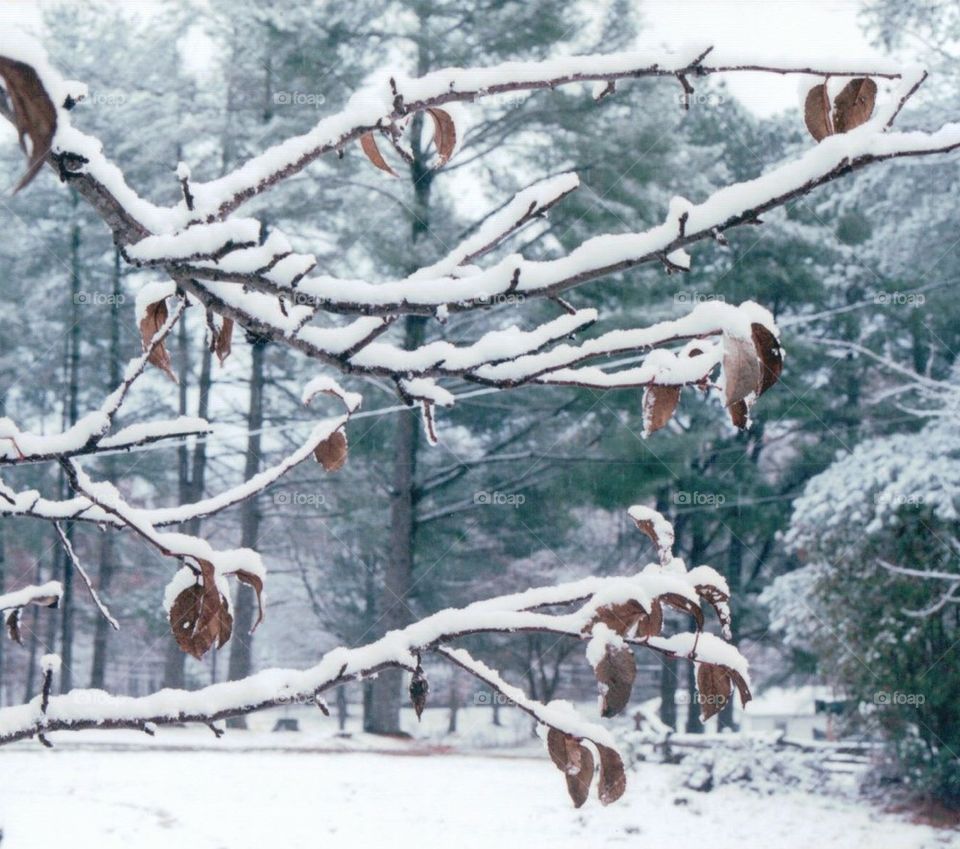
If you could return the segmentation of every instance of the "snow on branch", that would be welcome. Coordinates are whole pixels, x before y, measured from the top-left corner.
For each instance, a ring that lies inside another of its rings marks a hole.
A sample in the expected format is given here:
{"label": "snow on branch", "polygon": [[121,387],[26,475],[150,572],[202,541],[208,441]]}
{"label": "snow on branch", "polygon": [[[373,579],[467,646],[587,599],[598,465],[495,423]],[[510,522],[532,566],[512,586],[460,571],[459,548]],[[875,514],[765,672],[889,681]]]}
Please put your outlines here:
{"label": "snow on branch", "polygon": [[[708,566],[690,570],[668,550],[673,530],[661,515],[647,508],[633,508],[650,526],[641,526],[657,545],[663,562],[650,564],[635,575],[624,577],[593,577],[565,584],[538,588],[438,612],[361,648],[334,648],[314,666],[302,671],[268,669],[243,680],[216,684],[194,691],[164,690],[145,697],[120,697],[93,690],[75,690],[60,696],[38,697],[28,704],[0,709],[0,744],[57,731],[103,728],[145,728],[189,722],[208,723],[289,703],[315,703],[327,690],[394,666],[414,673],[417,684],[410,694],[422,706],[428,692],[420,660],[424,654],[436,653],[491,686],[550,730],[547,741],[551,756],[565,774],[572,799],[581,805],[593,776],[592,757],[586,770],[585,741],[597,750],[600,763],[599,794],[605,804],[616,800],[623,792],[626,781],[621,758],[606,727],[582,718],[571,705],[559,702],[543,704],[504,680],[500,674],[452,643],[469,635],[543,632],[587,642],[587,656],[595,668],[605,717],[615,702],[620,710],[628,703],[633,677],[623,674],[634,667],[632,649],[647,648],[669,656],[685,658],[697,664],[701,707],[706,716],[718,711],[738,689],[743,702],[750,698],[746,661],[730,643],[704,631],[703,603],[715,606],[728,595],[725,581]],[[662,637],[665,605],[690,615],[696,630]]]}
{"label": "snow on branch", "polygon": [[[756,303],[701,305],[685,317],[648,326],[588,334],[599,314],[565,303],[559,296],[588,282],[653,262],[672,272],[690,269],[689,247],[736,227],[851,172],[888,159],[948,152],[960,148],[960,124],[949,124],[934,132],[893,132],[892,124],[925,75],[883,63],[833,61],[826,67],[725,55],[705,46],[507,63],[486,68],[445,68],[416,79],[402,73],[379,73],[338,111],[209,183],[193,183],[186,163],[176,170],[183,200],[163,207],[139,196],[96,139],[71,126],[69,107],[78,99],[33,40],[7,31],[0,33],[0,112],[31,145],[21,189],[47,164],[99,214],[127,261],[163,276],[140,289],[136,311],[143,350],[102,405],[63,433],[50,436],[22,432],[10,419],[0,419],[0,463],[58,462],[75,496],[56,502],[0,484],[0,515],[97,522],[134,533],[178,564],[163,600],[179,647],[197,657],[229,640],[233,627],[228,576],[252,586],[261,602],[266,571],[256,551],[219,551],[202,538],[162,528],[211,514],[255,496],[310,456],[332,473],[348,460],[347,425],[361,398],[322,374],[305,387],[304,403],[325,392],[344,406],[344,414],[320,421],[303,444],[283,460],[245,483],[194,503],[153,509],[132,506],[113,483],[92,480],[77,458],[206,431],[206,421],[138,423],[111,434],[114,420],[149,363],[176,380],[164,341],[189,304],[206,310],[213,351],[227,357],[235,325],[262,340],[290,348],[346,376],[388,378],[406,404],[421,403],[430,440],[437,439],[433,409],[455,399],[439,381],[455,378],[495,390],[540,384],[643,389],[643,431],[650,435],[671,420],[684,386],[719,392],[734,424],[746,428],[753,403],[777,382],[784,362],[773,317]],[[722,188],[697,205],[675,197],[660,224],[640,233],[596,235],[563,257],[537,261],[511,254],[480,268],[482,258],[549,211],[578,185],[573,173],[538,181],[486,217],[447,255],[403,279],[381,282],[314,274],[315,256],[296,252],[286,235],[251,218],[230,217],[240,207],[315,161],[355,143],[380,171],[394,173],[375,147],[377,134],[397,143],[418,111],[433,118],[437,168],[457,151],[457,127],[445,104],[499,94],[602,82],[608,95],[633,78],[663,77],[692,92],[691,78],[746,71],[823,77],[807,94],[804,122],[817,144],[754,179]],[[730,642],[729,588],[718,573],[703,565],[689,571],[673,554],[673,529],[654,511],[637,506],[630,515],[656,546],[658,559],[633,577],[599,578],[534,589],[435,614],[361,648],[335,648],[307,671],[276,670],[190,692],[168,690],[138,699],[80,690],[53,697],[54,659],[45,662],[42,693],[27,705],[0,709],[0,743],[70,729],[113,727],[151,729],[153,725],[212,721],[302,699],[312,701],[331,688],[396,666],[415,674],[415,705],[427,697],[420,656],[431,651],[499,690],[549,728],[546,744],[577,805],[590,791],[597,753],[601,802],[616,800],[625,787],[624,767],[604,731],[561,704],[541,705],[510,685],[495,671],[451,643],[470,634],[544,632],[583,641],[597,678],[601,715],[614,715],[627,704],[636,670],[633,650],[643,648],[696,663],[701,712],[712,716],[737,692],[749,700],[747,664]],[[432,316],[442,323],[451,313],[515,307],[535,298],[556,302],[564,314],[527,327],[520,321],[457,344],[435,337],[409,349],[389,341],[388,331],[404,315]],[[14,616],[24,605],[59,598],[50,585],[2,596]],[[693,629],[664,636],[664,607],[689,615]],[[704,631],[706,606],[716,611],[721,637]],[[893,81],[895,92],[876,103],[880,78]],[[56,526],[72,564],[84,575],[66,535]],[[826,78],[847,80],[831,101]],[[624,369],[610,359],[626,354],[632,362]]]}

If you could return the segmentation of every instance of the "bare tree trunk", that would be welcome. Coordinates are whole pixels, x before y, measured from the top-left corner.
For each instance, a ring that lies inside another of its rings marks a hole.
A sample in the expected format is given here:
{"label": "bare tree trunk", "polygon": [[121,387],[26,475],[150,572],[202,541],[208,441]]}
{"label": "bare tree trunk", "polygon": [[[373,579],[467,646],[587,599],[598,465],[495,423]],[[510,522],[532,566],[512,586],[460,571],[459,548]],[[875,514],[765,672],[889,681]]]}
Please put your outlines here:
{"label": "bare tree trunk", "polygon": [[[266,341],[257,338],[251,345],[251,370],[249,408],[247,419],[248,436],[245,462],[244,479],[248,480],[257,474],[260,468],[261,442],[260,430],[262,425]],[[228,680],[236,680],[247,677],[252,671],[252,637],[250,633],[254,619],[255,597],[252,588],[241,585],[237,590],[234,608],[234,624],[228,668]],[[241,543],[243,547],[256,548],[261,517],[258,500],[255,496],[243,502],[241,518]],[[246,728],[245,717],[240,716],[227,721],[230,727]]]}
{"label": "bare tree trunk", "polygon": [[[390,530],[389,551],[378,609],[378,632],[382,634],[390,630],[404,627],[409,621],[408,598],[413,581],[416,529],[416,466],[419,443],[419,427],[414,410],[407,410],[398,414],[393,453],[393,481],[390,503]],[[399,733],[401,696],[403,673],[399,670],[386,670],[371,683],[365,703],[364,729],[372,733]],[[410,171],[414,190],[414,210],[411,231],[412,253],[415,259],[419,242],[429,229],[429,211],[432,176],[419,142],[422,128],[422,116],[419,112],[414,118],[411,137],[413,160]],[[409,349],[421,345],[425,336],[426,320],[423,316],[408,316],[405,320],[405,347]]]}
{"label": "bare tree trunk", "polygon": [[678,676],[676,660],[664,657],[660,659],[662,665],[659,690],[661,699],[659,713],[660,720],[672,729],[677,730],[677,719],[676,696]]}
{"label": "bare tree trunk", "polygon": [[[398,414],[394,446],[393,475],[390,509],[390,531],[389,552],[385,567],[378,608],[377,630],[381,634],[404,627],[409,621],[408,597],[412,583],[414,560],[414,488],[418,433],[418,424],[414,411],[408,410]],[[403,674],[399,669],[383,670],[371,684],[369,690],[369,707],[364,719],[365,730],[374,733],[398,733],[400,729],[400,711]],[[411,324],[421,323],[419,319],[407,318],[407,339],[418,332]]]}
{"label": "bare tree trunk", "polygon": [[[120,314],[121,292],[121,257],[118,249],[114,253],[109,359],[109,385],[111,389],[119,384],[122,378],[121,365]],[[107,657],[107,642],[111,627],[104,617],[98,616],[95,622],[90,687],[94,689],[104,689]],[[105,599],[109,594],[110,587],[116,568],[116,535],[110,531],[102,535],[98,576],[98,591]],[[112,456],[104,458],[104,479],[115,484],[117,480],[116,462]]]}
{"label": "bare tree trunk", "polygon": [[458,727],[458,715],[461,705],[460,682],[456,669],[451,673],[449,689],[449,705],[448,734],[452,734],[457,733]]}
{"label": "bare tree trunk", "polygon": [[[81,281],[80,260],[81,232],[79,223],[76,218],[71,233],[71,269],[72,325],[69,332],[67,423],[69,427],[77,423],[79,402],[80,328],[80,318],[79,314]],[[61,692],[72,690],[74,625],[74,571],[68,556],[61,555],[63,592],[61,599],[62,612],[60,653],[62,662],[60,685]],[[72,545],[74,539],[73,522],[66,522],[64,533]],[[73,191],[72,200],[75,217],[79,197]]]}
{"label": "bare tree trunk", "polygon": [[[183,442],[178,448],[178,488],[180,503],[186,503],[202,499],[205,490],[206,454],[206,441],[198,438],[194,444],[192,455],[187,444]],[[189,341],[185,321],[181,321],[178,326],[179,415],[188,415],[187,391],[189,383],[190,366],[189,357]],[[185,666],[186,656],[173,640],[168,640],[166,646],[163,686],[169,688],[183,688],[185,684]],[[197,417],[208,419],[212,378],[212,354],[209,346],[205,346],[201,360],[201,367],[198,382],[198,402]],[[192,519],[183,526],[183,532],[195,536],[199,534],[201,519]]]}
{"label": "bare tree trunk", "polygon": [[338,726],[339,733],[344,733],[348,717],[348,705],[345,686],[341,686],[337,688],[336,697],[336,703]]}

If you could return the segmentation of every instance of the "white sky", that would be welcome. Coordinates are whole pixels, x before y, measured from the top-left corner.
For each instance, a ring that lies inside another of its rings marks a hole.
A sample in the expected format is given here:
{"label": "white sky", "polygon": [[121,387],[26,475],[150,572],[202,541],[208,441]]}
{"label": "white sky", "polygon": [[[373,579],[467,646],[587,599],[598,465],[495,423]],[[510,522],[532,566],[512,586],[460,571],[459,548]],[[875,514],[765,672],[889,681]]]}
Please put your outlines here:
{"label": "white sky", "polygon": [[[875,58],[883,55],[866,40],[857,23],[857,14],[862,5],[860,0],[640,0],[647,27],[640,42],[645,45],[696,43],[715,44],[718,48],[743,50],[755,55],[813,60],[842,57],[846,59]],[[784,78],[773,75],[739,73],[727,75],[727,83],[731,92],[758,115],[769,116],[798,104],[798,86],[796,78]]]}

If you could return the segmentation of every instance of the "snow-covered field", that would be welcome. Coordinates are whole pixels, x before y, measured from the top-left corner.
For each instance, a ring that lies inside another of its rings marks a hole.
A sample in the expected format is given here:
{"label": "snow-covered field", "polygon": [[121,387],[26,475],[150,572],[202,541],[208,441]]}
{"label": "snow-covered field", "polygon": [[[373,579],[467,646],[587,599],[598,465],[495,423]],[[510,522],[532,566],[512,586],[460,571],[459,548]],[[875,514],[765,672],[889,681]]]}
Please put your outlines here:
{"label": "snow-covered field", "polygon": [[678,768],[650,764],[630,774],[626,798],[606,809],[593,799],[576,811],[566,797],[561,776],[535,743],[516,750],[425,754],[428,744],[391,742],[389,751],[346,751],[350,747],[374,745],[368,737],[346,741],[309,734],[230,733],[219,742],[206,730],[168,730],[155,740],[129,733],[60,735],[56,750],[22,743],[4,750],[0,810],[4,849],[45,849],[62,844],[81,849],[260,849],[277,846],[322,847],[454,846],[458,849],[594,849],[607,846],[705,845],[715,849],[754,849],[828,846],[832,849],[928,849],[960,846],[960,837],[945,830],[936,830],[842,799],[794,793],[763,796],[728,786],[707,794],[677,788]]}

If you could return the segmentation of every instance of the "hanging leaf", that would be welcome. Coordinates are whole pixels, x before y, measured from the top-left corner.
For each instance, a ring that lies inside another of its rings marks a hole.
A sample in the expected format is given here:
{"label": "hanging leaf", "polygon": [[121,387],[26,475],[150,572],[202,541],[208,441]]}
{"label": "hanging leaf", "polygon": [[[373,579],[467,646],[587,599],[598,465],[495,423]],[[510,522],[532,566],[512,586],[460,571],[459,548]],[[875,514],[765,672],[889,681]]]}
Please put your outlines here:
{"label": "hanging leaf", "polygon": [[698,631],[702,630],[704,623],[704,617],[703,612],[699,605],[683,596],[676,593],[669,593],[659,596],[658,600],[675,609],[690,615],[695,619]]}
{"label": "hanging leaf", "polygon": [[649,435],[664,427],[670,420],[678,404],[680,395],[680,386],[649,386],[644,389],[642,403],[643,429],[645,434]]}
{"label": "hanging leaf", "polygon": [[[3,80],[8,99],[13,109],[15,126],[19,135],[20,146],[28,156],[28,168],[14,190],[14,194],[26,187],[35,177],[41,168],[51,148],[57,125],[56,109],[34,69],[25,63],[0,57],[0,76]],[[28,151],[25,141],[29,137],[31,149]]]}
{"label": "hanging leaf", "polygon": [[[139,326],[142,344],[144,351],[150,350],[151,342],[168,319],[168,312],[165,298],[148,306]],[[172,369],[172,362],[163,340],[153,347],[148,358],[148,362],[161,370],[176,383],[178,379]]]}
{"label": "hanging leaf", "polygon": [[371,131],[362,135],[360,139],[361,149],[374,166],[383,171],[395,177],[399,176],[387,162],[380,151],[375,138]]}
{"label": "hanging leaf", "polygon": [[7,615],[5,623],[9,638],[18,644],[23,645],[22,636],[20,628],[20,621],[22,612],[22,608],[16,608]]}
{"label": "hanging leaf", "polygon": [[845,133],[860,126],[868,121],[874,110],[877,91],[877,85],[871,78],[852,78],[834,100],[833,122],[837,133]]}
{"label": "hanging leaf", "polygon": [[346,434],[341,430],[337,430],[315,447],[314,454],[316,461],[321,464],[326,472],[335,472],[344,467],[348,457],[348,447]]}
{"label": "hanging leaf", "polygon": [[216,643],[221,648],[229,638],[232,630],[232,617],[226,609],[226,602],[216,585],[214,568],[209,561],[199,560],[202,583],[196,583],[185,589],[176,597],[170,611],[171,630],[180,648],[199,660]]}
{"label": "hanging leaf", "polygon": [[221,326],[216,336],[214,345],[214,349],[221,366],[230,354],[232,349],[232,338],[234,327],[234,323],[233,319],[227,318],[223,318]]}
{"label": "hanging leaf", "polygon": [[700,584],[695,587],[698,594],[714,608],[722,627],[725,636],[729,639],[730,627],[732,619],[729,604],[729,595],[715,586],[707,584]]}
{"label": "hanging leaf", "polygon": [[736,336],[725,335],[723,339],[723,368],[725,380],[725,403],[729,407],[755,393],[760,383],[760,366],[752,339],[746,339]]}
{"label": "hanging leaf", "polygon": [[427,110],[434,123],[434,141],[438,154],[437,168],[441,167],[447,163],[453,154],[456,146],[457,136],[455,123],[449,113],[442,109],[433,107]]}
{"label": "hanging leaf", "polygon": [[238,581],[250,587],[255,591],[258,608],[258,615],[256,620],[251,627],[250,633],[254,632],[264,618],[263,597],[263,582],[260,576],[245,570],[237,570],[236,575]]}
{"label": "hanging leaf", "polygon": [[804,116],[806,127],[814,139],[818,142],[828,136],[833,134],[833,129],[831,117],[830,103],[825,82],[810,88],[806,96],[804,107]]}
{"label": "hanging leaf", "polygon": [[783,355],[779,342],[776,337],[770,330],[760,323],[753,323],[752,328],[752,336],[756,352],[760,365],[760,380],[756,390],[757,398],[777,383],[782,372],[783,364]]}
{"label": "hanging leaf", "polygon": [[701,708],[701,716],[704,721],[722,711],[728,702],[736,685],[740,694],[741,702],[744,706],[752,697],[744,679],[737,671],[721,665],[700,662],[697,669],[697,680],[698,698]]}
{"label": "hanging leaf", "polygon": [[554,728],[550,728],[547,736],[548,752],[555,765],[564,773],[569,794],[576,808],[582,806],[587,799],[594,772],[594,761],[590,751],[571,735]]}
{"label": "hanging leaf", "polygon": [[636,663],[632,650],[627,646],[614,646],[607,644],[604,655],[597,665],[595,670],[601,697],[601,716],[607,718],[618,714],[628,704],[636,676]]}
{"label": "hanging leaf", "polygon": [[623,761],[618,752],[612,748],[597,744],[600,763],[600,767],[598,787],[598,795],[602,804],[606,806],[616,801],[623,796],[626,789],[626,776]]}
{"label": "hanging leaf", "polygon": [[409,687],[409,695],[418,720],[419,721],[426,704],[429,685],[421,667],[418,666],[413,675]]}
{"label": "hanging leaf", "polygon": [[224,602],[219,605],[218,624],[217,649],[222,648],[229,640],[232,634],[233,622],[233,617],[229,610],[228,605]]}

